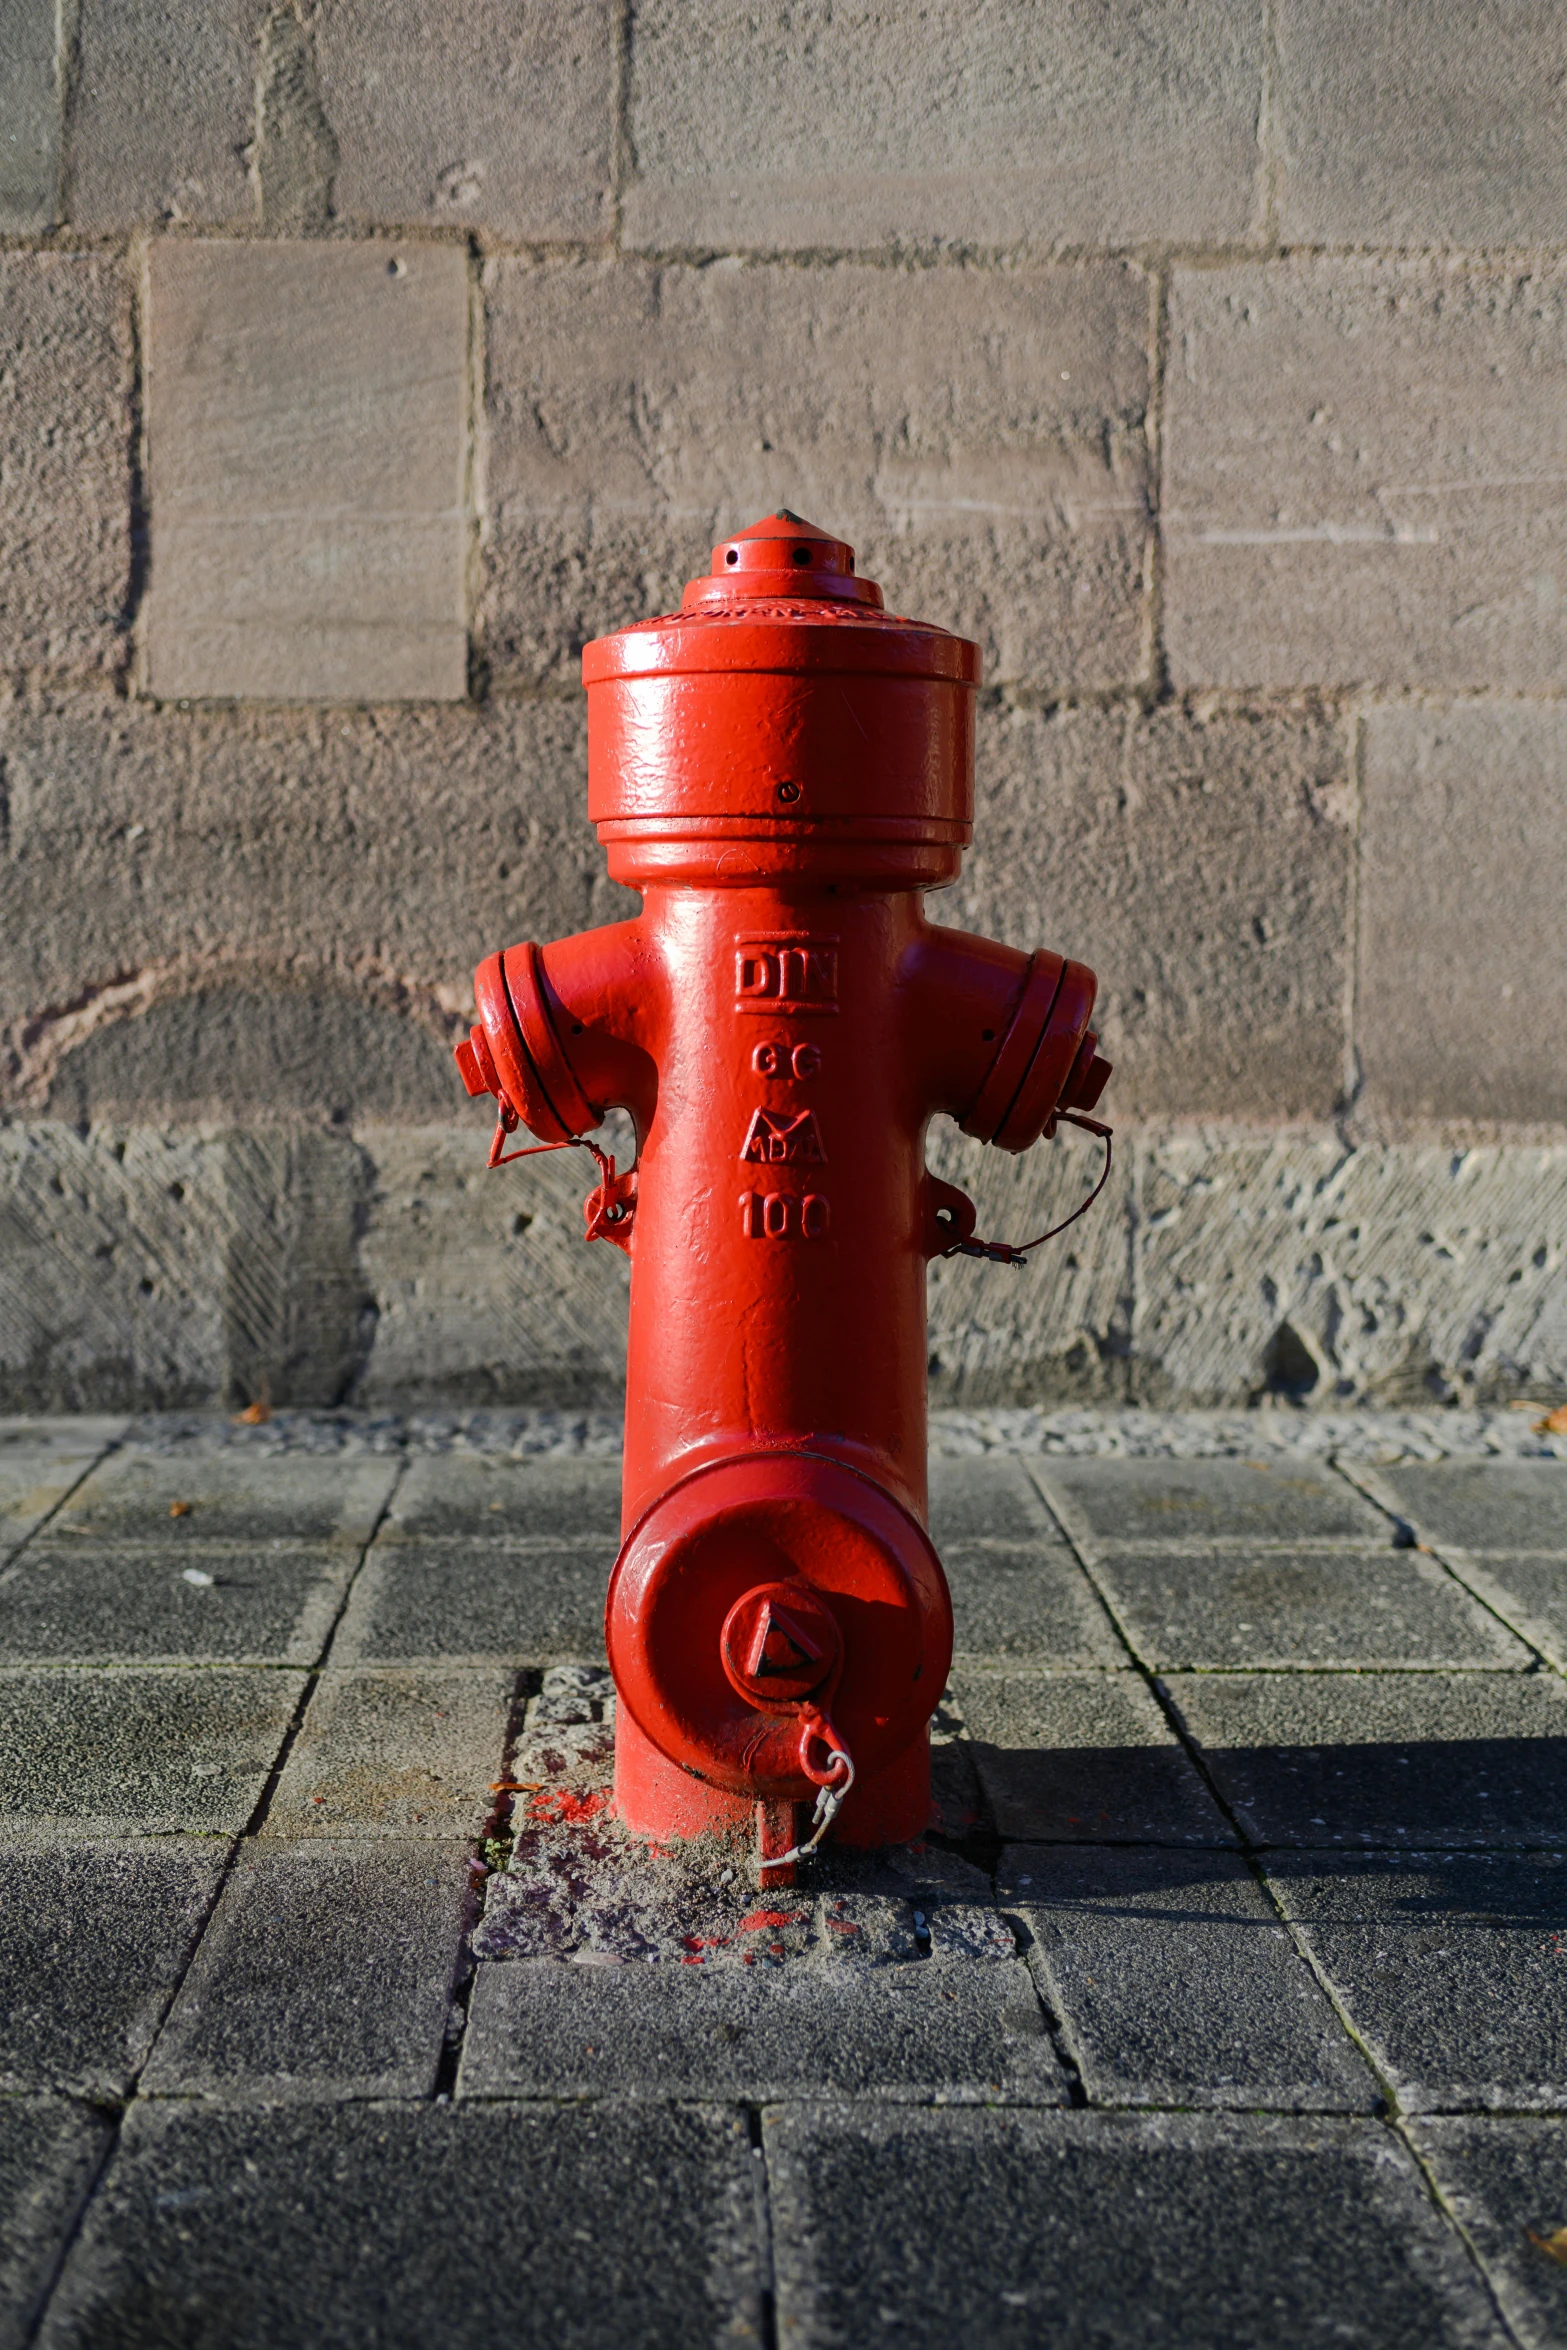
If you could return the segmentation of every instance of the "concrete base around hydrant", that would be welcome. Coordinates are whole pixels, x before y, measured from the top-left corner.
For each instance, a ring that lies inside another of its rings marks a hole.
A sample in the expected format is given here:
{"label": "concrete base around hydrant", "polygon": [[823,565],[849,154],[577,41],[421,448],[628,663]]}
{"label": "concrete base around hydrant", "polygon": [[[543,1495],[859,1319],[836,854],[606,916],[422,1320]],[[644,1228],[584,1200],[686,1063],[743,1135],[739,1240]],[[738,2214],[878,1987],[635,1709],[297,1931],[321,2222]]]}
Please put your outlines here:
{"label": "concrete base around hydrant", "polygon": [[[16,1122],[0,1131],[0,1408],[126,1410],[250,1402],[392,1406],[614,1403],[621,1391],[627,1267],[619,1251],[581,1241],[579,1153],[487,1174],[482,1120],[437,1127],[199,1129]],[[1164,1408],[1231,1408],[1270,1395],[1313,1406],[1477,1404],[1567,1390],[1567,1145],[1347,1144],[1329,1130],[1145,1128],[1122,1131],[1111,1185],[1092,1215],[1024,1271],[967,1262],[935,1265],[929,1286],[932,1400],[959,1406],[1137,1402]],[[1094,1167],[1088,1144],[1064,1141],[1016,1161],[986,1155],[943,1124],[931,1134],[931,1165],[975,1194],[986,1235],[1025,1239],[1074,1205]]]}

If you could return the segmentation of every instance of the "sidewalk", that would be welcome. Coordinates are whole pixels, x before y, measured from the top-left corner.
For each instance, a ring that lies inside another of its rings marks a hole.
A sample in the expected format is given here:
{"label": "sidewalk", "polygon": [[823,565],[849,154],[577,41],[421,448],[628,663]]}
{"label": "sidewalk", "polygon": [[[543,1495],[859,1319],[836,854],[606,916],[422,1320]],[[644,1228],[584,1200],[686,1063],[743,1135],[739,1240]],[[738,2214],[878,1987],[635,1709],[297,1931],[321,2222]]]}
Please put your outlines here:
{"label": "sidewalk", "polygon": [[955,1593],[958,1656],[935,1728],[944,1834],[884,1860],[832,1853],[787,1896],[628,1850],[600,1808],[612,1728],[599,1622],[619,1503],[613,1423],[558,1415],[0,1423],[0,2344],[199,2350],[302,2345],[984,2345],[1540,2345],[1567,2341],[1567,1459],[1520,1414],[1217,1418],[1081,1413],[950,1415],[934,1431],[933,1523]]}

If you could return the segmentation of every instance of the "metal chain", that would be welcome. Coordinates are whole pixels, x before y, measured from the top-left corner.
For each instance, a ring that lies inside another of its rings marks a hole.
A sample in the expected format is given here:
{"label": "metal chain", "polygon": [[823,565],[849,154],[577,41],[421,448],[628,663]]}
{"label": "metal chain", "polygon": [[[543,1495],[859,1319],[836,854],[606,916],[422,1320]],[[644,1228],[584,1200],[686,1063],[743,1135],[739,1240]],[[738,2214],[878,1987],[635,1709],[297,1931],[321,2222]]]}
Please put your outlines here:
{"label": "metal chain", "polygon": [[1098,1180],[1091,1192],[1072,1213],[1031,1241],[1020,1245],[969,1238],[955,1243],[940,1253],[943,1259],[963,1255],[1022,1268],[1029,1253],[1065,1230],[1088,1211],[1105,1187],[1111,1171],[1113,1151],[1113,1129],[1081,1113],[1062,1110],[1056,1113],[1058,1120],[1071,1123],[1101,1138],[1105,1147],[1104,1163]]}
{"label": "metal chain", "polygon": [[814,1832],[806,1843],[797,1845],[781,1855],[768,1855],[762,1865],[767,1870],[808,1859],[821,1843],[854,1783],[855,1772],[852,1760],[846,1752],[835,1748],[828,1754],[828,1769],[842,1765],[845,1775],[841,1783],[836,1785],[823,1784],[819,1788],[812,1817]]}

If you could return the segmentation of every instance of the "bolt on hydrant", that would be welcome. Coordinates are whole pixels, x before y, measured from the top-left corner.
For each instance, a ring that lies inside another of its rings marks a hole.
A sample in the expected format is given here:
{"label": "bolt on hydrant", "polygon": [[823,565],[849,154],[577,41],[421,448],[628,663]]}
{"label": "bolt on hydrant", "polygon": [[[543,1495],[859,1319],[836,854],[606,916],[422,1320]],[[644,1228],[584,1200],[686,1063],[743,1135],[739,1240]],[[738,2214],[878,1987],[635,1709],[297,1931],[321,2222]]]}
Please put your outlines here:
{"label": "bolt on hydrant", "polygon": [[783,1883],[828,1829],[853,1847],[903,1842],[932,1825],[928,1726],[950,1666],[953,1615],[927,1525],[925,1273],[930,1259],[964,1253],[1018,1265],[1026,1250],[976,1239],[974,1203],[924,1167],[924,1131],[936,1113],[1011,1153],[1076,1122],[1109,1141],[1090,1113],[1109,1074],[1089,1024],[1097,982],[1083,965],[930,924],[922,893],[953,882],[972,834],[975,644],[889,614],[847,545],[784,511],[721,543],[679,610],[587,645],[589,807],[613,877],[643,893],[640,917],[544,946],[526,942],[483,962],[474,980],[479,1020],[456,1053],[467,1089],[500,1105],[492,1166],[519,1123],[550,1148],[582,1141],[617,1106],[634,1121],[638,1163],[625,1173],[593,1143],[602,1178],[586,1204],[587,1232],[631,1256],[622,1546],[609,1582],[605,1634],[617,1694],[615,1808],[631,1831],[661,1841],[755,1826],[763,1882]]}

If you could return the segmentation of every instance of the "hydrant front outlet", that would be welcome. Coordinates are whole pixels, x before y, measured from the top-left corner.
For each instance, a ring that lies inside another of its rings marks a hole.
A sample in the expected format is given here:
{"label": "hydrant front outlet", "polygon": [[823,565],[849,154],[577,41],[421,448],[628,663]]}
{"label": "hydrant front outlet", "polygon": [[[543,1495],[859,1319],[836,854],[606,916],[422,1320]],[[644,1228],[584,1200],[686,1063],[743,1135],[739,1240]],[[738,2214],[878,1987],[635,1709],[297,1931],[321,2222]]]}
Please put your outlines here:
{"label": "hydrant front outlet", "polygon": [[587,646],[589,805],[613,877],[643,893],[636,920],[491,956],[475,975],[479,1020],[456,1054],[467,1089],[499,1103],[494,1165],[519,1122],[550,1147],[581,1141],[617,1106],[634,1121],[637,1166],[623,1174],[603,1152],[586,1226],[631,1257],[622,1547],[610,1579],[605,1632],[617,1693],[615,1807],[630,1829],[659,1840],[757,1824],[765,1876],[780,1882],[827,1827],[854,1846],[906,1840],[932,1825],[928,1729],[951,1660],[951,1601],[926,1525],[925,1266],[957,1252],[1023,1262],[1022,1251],[975,1240],[973,1203],[924,1167],[924,1130],[936,1113],[1012,1153],[1090,1113],[1109,1073],[1089,1026],[1096,981],[1082,965],[931,925],[922,893],[953,881],[972,833],[975,645],[889,614],[847,545],[784,511],[721,544],[678,611]]}

